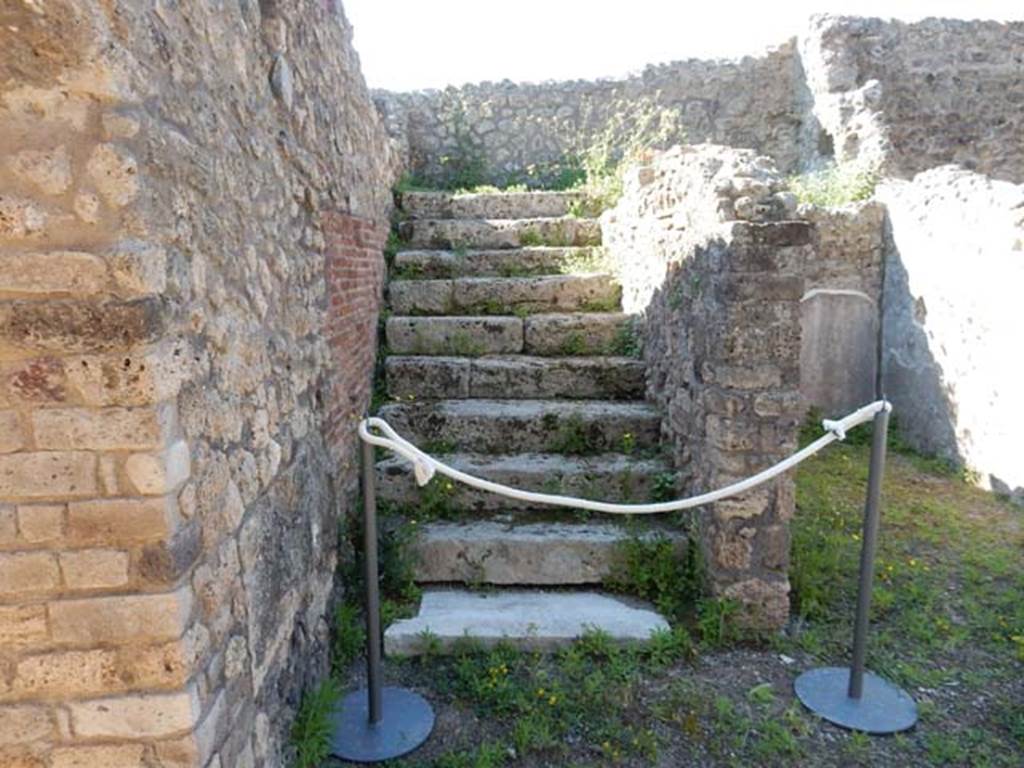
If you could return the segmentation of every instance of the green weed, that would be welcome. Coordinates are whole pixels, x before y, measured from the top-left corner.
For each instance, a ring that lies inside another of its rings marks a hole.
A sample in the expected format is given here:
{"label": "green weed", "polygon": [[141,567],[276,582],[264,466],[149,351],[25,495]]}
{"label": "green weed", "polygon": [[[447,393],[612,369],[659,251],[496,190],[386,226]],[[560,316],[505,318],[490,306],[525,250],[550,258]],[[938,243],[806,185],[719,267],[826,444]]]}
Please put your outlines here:
{"label": "green weed", "polygon": [[621,592],[631,594],[651,602],[665,615],[678,620],[694,605],[702,590],[702,571],[697,544],[689,540],[682,553],[677,543],[665,536],[632,536],[619,545],[616,570],[608,580],[609,588]]}
{"label": "green weed", "polygon": [[554,435],[549,439],[548,450],[552,452],[573,455],[584,455],[598,453],[602,447],[599,443],[596,432],[577,414],[573,414],[563,419],[553,418],[548,420],[551,427],[555,429]]}
{"label": "green weed", "polygon": [[331,653],[331,665],[335,674],[339,674],[348,668],[353,661],[361,654],[365,645],[366,635],[360,609],[357,603],[346,602],[339,605],[335,612]]}
{"label": "green weed", "polygon": [[871,198],[881,176],[876,168],[849,163],[847,164],[832,164],[820,170],[790,177],[789,186],[800,202],[825,207],[839,206],[847,203],[865,200]]}
{"label": "green weed", "polygon": [[328,677],[315,689],[304,696],[290,732],[290,741],[295,750],[294,768],[316,768],[327,758],[332,730],[330,715],[341,695],[341,688],[334,678]]}

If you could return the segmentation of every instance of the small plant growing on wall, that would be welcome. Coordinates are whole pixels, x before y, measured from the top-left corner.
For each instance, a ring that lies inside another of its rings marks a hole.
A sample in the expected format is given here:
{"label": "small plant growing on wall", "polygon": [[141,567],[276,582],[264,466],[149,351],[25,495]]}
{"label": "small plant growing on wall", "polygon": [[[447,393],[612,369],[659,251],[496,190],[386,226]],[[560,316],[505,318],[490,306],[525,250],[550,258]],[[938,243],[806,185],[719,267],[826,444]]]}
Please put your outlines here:
{"label": "small plant growing on wall", "polygon": [[622,193],[623,185],[622,172],[629,165],[638,161],[647,152],[685,141],[686,134],[678,107],[659,104],[649,97],[628,104],[618,103],[609,110],[598,110],[591,101],[584,102],[581,112],[581,135],[587,135],[586,125],[601,125],[577,150],[574,161],[582,171],[582,177],[576,187],[585,194],[570,212],[580,216],[596,216],[606,209],[615,205]]}
{"label": "small plant growing on wall", "polygon": [[472,136],[464,106],[459,100],[450,104],[446,120],[452,127],[452,150],[440,156],[439,161],[443,169],[445,187],[452,190],[471,190],[479,187],[487,181],[487,170],[478,141]]}
{"label": "small plant growing on wall", "polygon": [[879,169],[874,164],[850,163],[841,164],[831,163],[821,169],[789,177],[789,187],[800,202],[825,207],[834,207],[871,198],[880,178]]}

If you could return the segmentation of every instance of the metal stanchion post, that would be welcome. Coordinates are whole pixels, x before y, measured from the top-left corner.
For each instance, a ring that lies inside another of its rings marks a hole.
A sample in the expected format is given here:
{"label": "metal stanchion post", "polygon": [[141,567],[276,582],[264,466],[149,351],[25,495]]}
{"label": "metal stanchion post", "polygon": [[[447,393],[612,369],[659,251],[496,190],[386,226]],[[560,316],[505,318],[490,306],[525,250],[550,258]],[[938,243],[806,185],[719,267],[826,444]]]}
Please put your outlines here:
{"label": "metal stanchion post", "polygon": [[808,709],[842,727],[874,734],[895,733],[912,727],[917,721],[916,702],[904,691],[878,676],[865,670],[867,632],[869,623],[874,561],[879,527],[881,491],[885,460],[889,411],[887,407],[875,415],[863,529],[858,596],[854,630],[852,662],[849,668],[829,667],[810,670],[797,678],[794,685],[797,696]]}
{"label": "metal stanchion post", "polygon": [[366,594],[367,688],[355,691],[346,696],[332,714],[331,755],[354,762],[377,762],[401,756],[421,745],[431,733],[434,723],[434,713],[426,700],[412,691],[395,687],[382,687],[381,670],[381,640],[374,463],[373,446],[361,442],[362,474],[362,492],[364,504],[364,549]]}

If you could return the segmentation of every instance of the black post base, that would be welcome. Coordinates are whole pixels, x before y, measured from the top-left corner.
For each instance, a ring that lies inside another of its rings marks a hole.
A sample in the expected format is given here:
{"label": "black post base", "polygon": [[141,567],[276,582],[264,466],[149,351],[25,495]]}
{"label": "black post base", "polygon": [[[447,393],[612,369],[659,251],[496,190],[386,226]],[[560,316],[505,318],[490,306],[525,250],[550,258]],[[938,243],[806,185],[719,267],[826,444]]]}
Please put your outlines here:
{"label": "black post base", "polygon": [[331,754],[344,760],[363,763],[379,762],[405,755],[418,747],[427,739],[433,728],[435,719],[433,711],[427,701],[417,694],[402,688],[384,687],[382,691],[382,719],[373,725],[369,721],[368,691],[364,688],[347,695],[331,715],[333,730],[331,738]]}

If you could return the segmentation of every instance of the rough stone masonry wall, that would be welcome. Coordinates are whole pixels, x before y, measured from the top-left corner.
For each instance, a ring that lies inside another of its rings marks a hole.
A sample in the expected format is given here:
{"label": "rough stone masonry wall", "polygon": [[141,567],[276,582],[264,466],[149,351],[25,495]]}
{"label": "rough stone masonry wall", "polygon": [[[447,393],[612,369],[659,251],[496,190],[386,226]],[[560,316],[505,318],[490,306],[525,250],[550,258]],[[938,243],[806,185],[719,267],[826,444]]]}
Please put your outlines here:
{"label": "rough stone masonry wall", "polygon": [[[346,512],[352,417],[365,403],[380,275],[379,252],[393,174],[386,138],[364,87],[341,8],[334,2],[77,2],[8,4],[0,13],[0,394],[0,765],[25,768],[284,765],[279,747],[302,688],[326,671],[326,612],[333,590],[338,521]],[[327,327],[328,301],[339,319]]]}
{"label": "rough stone masonry wall", "polygon": [[1024,174],[1024,22],[969,21],[930,18],[916,23],[852,17],[819,16],[814,18],[807,33],[799,39],[800,56],[813,99],[813,111],[822,125],[833,137],[837,157],[844,160],[858,159],[882,164],[886,174],[905,178],[940,165],[955,163],[997,179],[1023,182]]}
{"label": "rough stone masonry wall", "polygon": [[689,60],[648,67],[640,74],[617,80],[549,82],[537,84],[486,83],[411,93],[374,92],[374,99],[392,135],[400,141],[407,156],[409,169],[433,183],[448,181],[452,165],[443,158],[458,159],[468,152],[482,161],[484,179],[501,184],[532,166],[538,166],[537,181],[545,181],[544,165],[559,163],[599,141],[608,141],[614,147],[628,139],[628,131],[618,130],[640,113],[655,115],[664,110],[683,131],[664,136],[664,144],[710,142],[750,148],[773,157],[780,168],[792,172],[800,165],[800,147],[805,137],[802,126],[803,102],[797,98],[799,73],[794,43],[786,43],[764,55],[732,61]]}
{"label": "rough stone masonry wall", "polygon": [[1024,465],[1021,461],[1021,436],[1024,432],[1024,404],[1020,395],[1024,368],[1019,351],[1020,288],[1024,283],[1024,186],[1001,182],[950,165],[922,173],[909,182],[890,180],[881,186],[877,195],[887,206],[891,235],[887,250],[884,319],[884,382],[905,437],[919,447],[979,470],[984,486],[1024,501]]}
{"label": "rough stone masonry wall", "polygon": [[801,205],[798,216],[814,225],[813,246],[814,258],[804,264],[805,293],[801,301],[801,392],[807,405],[816,407],[829,417],[841,416],[875,399],[879,365],[879,332],[882,297],[885,207],[876,201],[864,201],[831,208]]}
{"label": "rough stone masonry wall", "polygon": [[[804,292],[803,265],[813,258],[813,224],[792,220],[796,205],[770,161],[749,151],[706,145],[678,148],[651,156],[649,162],[628,172],[622,201],[601,219],[605,243],[623,281],[626,310],[642,313],[648,398],[663,407],[663,435],[672,442],[675,464],[683,476],[686,493],[697,493],[727,485],[768,467],[795,450],[803,409],[799,393],[800,299]],[[794,510],[792,478],[784,477],[767,486],[702,510],[699,527],[713,593],[739,602],[743,619],[752,626],[779,627],[788,619],[789,520]]]}

